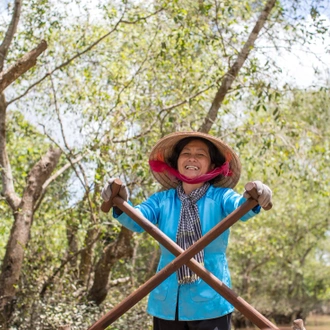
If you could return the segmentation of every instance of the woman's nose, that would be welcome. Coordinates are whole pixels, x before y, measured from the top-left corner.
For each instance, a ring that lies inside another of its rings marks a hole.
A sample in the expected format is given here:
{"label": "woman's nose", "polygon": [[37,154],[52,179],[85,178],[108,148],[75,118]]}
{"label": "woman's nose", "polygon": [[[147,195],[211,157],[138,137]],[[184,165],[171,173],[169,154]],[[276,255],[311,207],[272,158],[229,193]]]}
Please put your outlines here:
{"label": "woman's nose", "polygon": [[190,155],[188,159],[191,161],[196,161],[196,156],[194,155]]}

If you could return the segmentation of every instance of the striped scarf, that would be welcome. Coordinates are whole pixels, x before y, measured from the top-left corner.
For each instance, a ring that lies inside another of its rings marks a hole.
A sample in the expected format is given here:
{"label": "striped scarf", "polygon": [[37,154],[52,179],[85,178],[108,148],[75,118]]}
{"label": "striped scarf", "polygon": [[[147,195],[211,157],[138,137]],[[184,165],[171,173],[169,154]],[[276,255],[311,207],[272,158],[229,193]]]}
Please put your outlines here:
{"label": "striped scarf", "polygon": [[[182,208],[181,206],[179,225],[176,238],[177,244],[184,250],[185,250],[195,243],[198,240],[202,237],[201,225],[197,206],[196,204],[198,200],[204,196],[210,185],[207,181],[203,186],[193,191],[187,196],[184,191],[181,182],[176,188],[178,196],[182,203]],[[194,273],[184,264],[177,272],[178,276],[178,280],[179,284],[193,283],[200,278]],[[201,264],[204,265],[204,250],[202,250],[193,257]]]}

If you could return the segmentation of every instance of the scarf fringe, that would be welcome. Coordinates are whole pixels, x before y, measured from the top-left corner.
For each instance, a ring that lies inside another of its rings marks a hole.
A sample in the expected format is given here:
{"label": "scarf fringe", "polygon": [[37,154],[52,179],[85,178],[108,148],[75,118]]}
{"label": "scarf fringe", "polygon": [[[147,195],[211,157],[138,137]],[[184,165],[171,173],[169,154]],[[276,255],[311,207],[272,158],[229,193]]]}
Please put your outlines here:
{"label": "scarf fringe", "polygon": [[[178,284],[180,285],[187,284],[191,284],[198,281],[201,278],[198,275],[192,272],[191,271],[191,275],[184,276],[184,277],[178,280]],[[198,263],[202,266],[204,266],[204,263]]]}

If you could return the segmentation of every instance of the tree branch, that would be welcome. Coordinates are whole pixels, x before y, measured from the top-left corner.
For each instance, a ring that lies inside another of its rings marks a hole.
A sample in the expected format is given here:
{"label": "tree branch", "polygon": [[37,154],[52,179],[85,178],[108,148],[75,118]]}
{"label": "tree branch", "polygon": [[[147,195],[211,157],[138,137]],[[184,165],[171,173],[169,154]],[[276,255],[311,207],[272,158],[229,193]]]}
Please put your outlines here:
{"label": "tree branch", "polygon": [[65,165],[55,173],[48,179],[45,182],[42,187],[42,190],[40,194],[40,198],[39,198],[37,203],[34,209],[35,212],[39,207],[40,206],[47,189],[51,182],[52,182],[69,168],[73,166],[73,164],[74,164],[80,161],[85,156],[81,155],[79,156],[70,162]]}
{"label": "tree branch", "polygon": [[[83,177],[83,180],[80,176],[75,166],[71,157],[73,157],[73,154],[71,149],[69,149],[69,154],[65,152],[61,146],[47,134],[46,130],[44,125],[40,125],[44,128],[45,135],[47,135],[50,140],[61,150],[67,159],[70,163],[78,179],[81,183],[85,190],[85,195],[87,199],[90,208],[91,216],[92,220],[94,224],[97,222],[97,217],[95,214],[93,204],[90,197],[89,192],[90,194],[90,185],[89,185],[87,176],[83,167],[78,161],[77,164]],[[66,147],[69,148],[69,146]]]}
{"label": "tree branch", "polygon": [[212,125],[216,119],[219,109],[226,95],[237,75],[254,46],[255,42],[269,15],[275,4],[276,0],[269,0],[260,15],[254,27],[236,60],[227,73],[222,81],[221,85],[217,92],[207,115],[205,118],[203,123],[199,130],[201,132],[207,133],[211,129]]}
{"label": "tree branch", "polygon": [[73,56],[64,62],[59,65],[49,72],[44,75],[44,76],[34,83],[28,87],[24,93],[8,102],[8,105],[18,100],[26,95],[29,91],[55,72],[56,71],[61,69],[69,64],[77,58],[81,56],[90,50],[116,30],[122,19],[122,16],[118,22],[117,22],[112,30],[101,37],[89,46],[84,50],[80,52],[78,52]]}
{"label": "tree branch", "polygon": [[76,59],[89,51],[93,48],[103,40],[113,33],[113,32],[117,30],[118,26],[122,23],[123,24],[134,24],[139,21],[148,19],[148,18],[153,16],[157,14],[163,10],[165,8],[162,8],[145,17],[142,17],[137,20],[133,22],[129,22],[122,19],[125,13],[125,10],[123,13],[121,17],[115,25],[112,30],[107,33],[98,39],[82,51],[77,53],[73,56],[46,74],[41,78],[37,81],[28,87],[24,93],[13,99],[8,102],[8,105],[18,100],[23,97],[33,88],[39,84],[44,80],[50,75],[51,75],[56,71],[66,66]]}
{"label": "tree branch", "polygon": [[14,81],[32,67],[36,65],[37,58],[47,47],[46,41],[42,40],[38,46],[26,54],[13,65],[5,71],[0,73],[0,93]]}
{"label": "tree branch", "polygon": [[78,179],[86,191],[88,191],[88,184],[82,180],[76,168],[72,162],[72,160],[70,156],[72,155],[72,152],[69,148],[69,154],[49,135],[46,130],[45,125],[41,124],[39,125],[42,126],[44,130],[44,134],[60,149],[67,159],[72,167]]}
{"label": "tree branch", "polygon": [[130,21],[122,20],[122,23],[129,24],[136,24],[138,22],[142,20],[146,21],[149,18],[156,15],[160,12],[164,10],[165,8],[166,7],[161,7],[161,8],[154,12],[144,17],[140,17],[137,19],[133,21]]}
{"label": "tree branch", "polygon": [[7,30],[3,41],[1,45],[0,46],[0,72],[3,70],[4,64],[8,51],[8,50],[13,38],[16,31],[20,16],[22,3],[22,0],[15,0],[14,10],[13,13],[12,18]]}
{"label": "tree branch", "polygon": [[70,152],[71,155],[71,148],[70,148],[68,143],[67,142],[64,130],[64,126],[61,118],[60,111],[58,105],[56,92],[53,80],[51,74],[50,76],[51,86],[53,93],[54,98],[54,102],[55,110],[60,127],[61,131],[62,138],[65,146]]}

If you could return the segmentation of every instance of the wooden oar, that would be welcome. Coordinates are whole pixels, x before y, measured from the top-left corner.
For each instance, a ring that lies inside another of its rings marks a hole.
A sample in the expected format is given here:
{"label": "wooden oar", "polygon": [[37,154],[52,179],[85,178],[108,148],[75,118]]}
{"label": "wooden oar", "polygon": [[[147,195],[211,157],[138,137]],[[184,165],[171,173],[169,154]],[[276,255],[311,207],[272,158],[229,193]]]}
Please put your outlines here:
{"label": "wooden oar", "polygon": [[[222,282],[216,277],[192,258],[201,250],[237,221],[245,214],[257,205],[257,201],[251,198],[249,199],[223,220],[194,244],[185,251],[181,248],[141,214],[120,197],[116,196],[112,196],[111,202],[118,207],[135,221],[161,244],[173,254],[178,257],[170,263],[141,286],[89,328],[89,330],[103,330],[121,316],[149,293],[163,281],[184,264],[185,264],[201,278],[233,305],[239,311],[252,322],[261,329],[269,328],[278,330],[278,328]],[[248,185],[245,188],[252,197],[256,192],[254,186]],[[119,184],[118,180],[115,184]]]}

